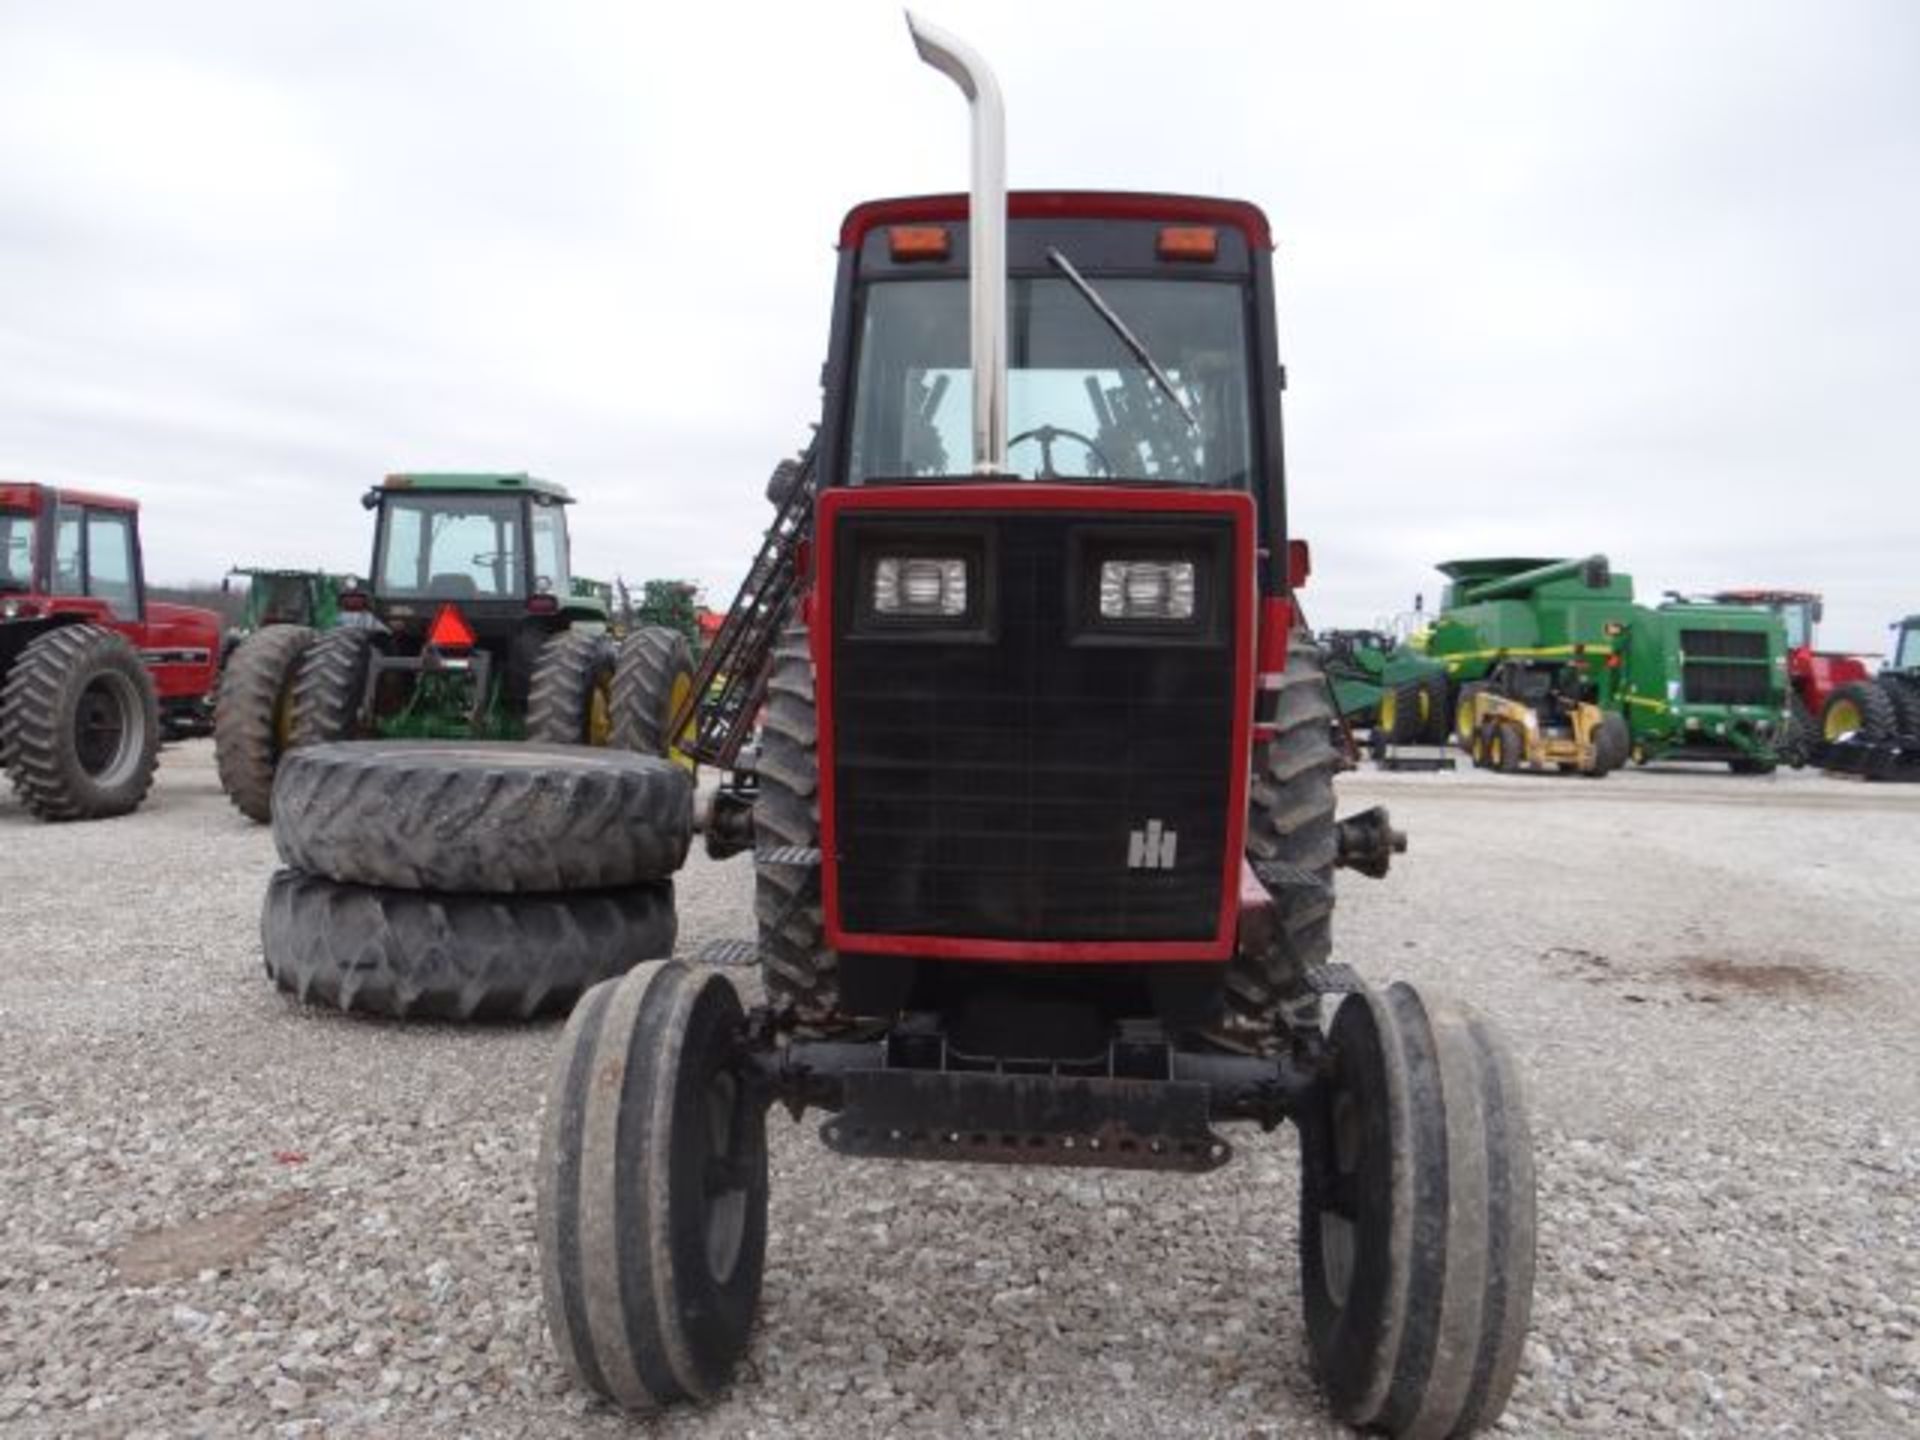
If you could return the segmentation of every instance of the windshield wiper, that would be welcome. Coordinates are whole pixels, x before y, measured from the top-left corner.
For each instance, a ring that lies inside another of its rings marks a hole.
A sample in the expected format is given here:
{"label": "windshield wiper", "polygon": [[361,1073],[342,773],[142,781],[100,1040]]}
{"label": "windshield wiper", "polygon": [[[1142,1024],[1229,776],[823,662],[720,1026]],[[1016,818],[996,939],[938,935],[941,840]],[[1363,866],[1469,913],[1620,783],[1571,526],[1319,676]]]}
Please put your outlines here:
{"label": "windshield wiper", "polygon": [[1144,345],[1057,247],[1049,247],[1046,253],[1047,261],[1061,272],[1120,340],[1136,361],[1144,367],[1166,397],[1180,412],[1191,428],[1198,429],[1197,419],[1178,394],[1169,378],[1151,356]]}

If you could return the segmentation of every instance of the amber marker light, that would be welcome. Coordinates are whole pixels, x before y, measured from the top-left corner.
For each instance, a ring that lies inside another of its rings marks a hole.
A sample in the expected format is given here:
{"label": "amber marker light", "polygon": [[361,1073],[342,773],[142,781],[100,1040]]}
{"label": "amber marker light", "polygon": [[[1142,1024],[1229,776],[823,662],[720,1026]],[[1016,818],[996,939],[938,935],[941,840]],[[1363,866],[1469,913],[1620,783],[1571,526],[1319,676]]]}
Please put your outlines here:
{"label": "amber marker light", "polygon": [[1157,250],[1159,258],[1163,260],[1201,262],[1211,262],[1217,257],[1218,235],[1216,228],[1209,226],[1171,226],[1160,229]]}
{"label": "amber marker light", "polygon": [[891,226],[889,230],[890,258],[897,262],[944,260],[949,256],[949,234],[944,226]]}

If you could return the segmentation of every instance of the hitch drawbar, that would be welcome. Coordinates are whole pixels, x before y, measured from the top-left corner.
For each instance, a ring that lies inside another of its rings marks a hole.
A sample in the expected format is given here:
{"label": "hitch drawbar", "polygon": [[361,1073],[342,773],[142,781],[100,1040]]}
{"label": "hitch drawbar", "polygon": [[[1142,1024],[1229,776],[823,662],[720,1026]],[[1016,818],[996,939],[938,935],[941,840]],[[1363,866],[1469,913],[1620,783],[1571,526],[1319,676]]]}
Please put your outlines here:
{"label": "hitch drawbar", "polygon": [[820,1129],[824,1143],[839,1153],[865,1157],[1204,1172],[1228,1163],[1233,1147],[1211,1128],[1220,1121],[1252,1120],[1270,1129],[1297,1113],[1318,1080],[1319,1056],[1299,1053],[1265,1056],[1178,1051],[1153,1027],[1125,1027],[1104,1053],[1075,1061],[1027,1061],[964,1056],[952,1050],[937,1029],[907,1023],[879,1040],[856,1042],[799,1039],[750,1053],[764,1086],[797,1117],[810,1107],[833,1112]]}

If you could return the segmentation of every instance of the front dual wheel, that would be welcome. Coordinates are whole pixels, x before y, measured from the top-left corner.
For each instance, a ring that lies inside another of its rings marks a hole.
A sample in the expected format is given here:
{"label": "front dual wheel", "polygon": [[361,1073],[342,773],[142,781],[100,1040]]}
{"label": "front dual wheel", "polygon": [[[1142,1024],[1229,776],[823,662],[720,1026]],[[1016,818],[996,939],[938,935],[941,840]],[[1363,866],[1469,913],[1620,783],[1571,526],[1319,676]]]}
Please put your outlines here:
{"label": "front dual wheel", "polygon": [[1302,1120],[1301,1281],[1312,1367],[1339,1418],[1396,1436],[1460,1436],[1495,1421],[1516,1380],[1530,1312],[1534,1265],[1534,1181],[1530,1136],[1517,1069],[1489,1021],[1466,1008],[1424,1001],[1412,987],[1398,983],[1383,992],[1351,994],[1337,1011],[1328,1037],[1332,1072]]}
{"label": "front dual wheel", "polygon": [[547,1324],[561,1358],[581,1384],[630,1411],[650,1412],[675,1401],[710,1397],[725,1385],[748,1342],[760,1298],[767,1234],[768,1179],[765,1104],[741,1059],[745,1016],[733,984],[723,974],[672,960],[647,963],[590,991],[575,1009],[561,1042],[547,1093],[537,1196],[538,1236]]}

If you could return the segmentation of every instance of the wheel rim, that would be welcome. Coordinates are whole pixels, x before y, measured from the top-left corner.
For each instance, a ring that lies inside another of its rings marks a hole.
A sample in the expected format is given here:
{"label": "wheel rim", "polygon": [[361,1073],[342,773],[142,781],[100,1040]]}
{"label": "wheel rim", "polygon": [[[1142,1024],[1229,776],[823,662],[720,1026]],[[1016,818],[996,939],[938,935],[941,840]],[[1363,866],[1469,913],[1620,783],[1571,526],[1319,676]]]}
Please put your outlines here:
{"label": "wheel rim", "polygon": [[[663,732],[670,727],[673,717],[682,713],[692,692],[693,676],[685,671],[677,673],[670,688],[667,709],[662,724]],[[690,771],[696,769],[697,761],[682,748],[695,734],[695,717],[690,713],[688,720],[678,733],[673,735],[668,748],[668,758],[674,763]]]}
{"label": "wheel rim", "polygon": [[1431,697],[1424,688],[1418,693],[1416,709],[1418,718],[1422,726],[1425,726],[1431,717],[1432,709]]}
{"label": "wheel rim", "polygon": [[1857,703],[1851,699],[1841,699],[1833,702],[1827,709],[1824,724],[1825,738],[1829,741],[1837,740],[1849,733],[1857,731],[1862,727],[1862,713]]}
{"label": "wheel rim", "polygon": [[1396,728],[1397,718],[1397,701],[1392,691],[1388,691],[1381,699],[1379,711],[1379,727],[1390,733]]}
{"label": "wheel rim", "polygon": [[1457,708],[1455,720],[1456,732],[1463,737],[1469,737],[1473,732],[1473,705],[1469,702],[1464,702]]}
{"label": "wheel rim", "polygon": [[[1351,1293],[1357,1247],[1357,1222],[1355,1217],[1334,1206],[1325,1206],[1318,1213],[1323,1283],[1329,1300],[1338,1308],[1345,1308]],[[1350,1196],[1356,1183],[1364,1142],[1364,1126],[1360,1105],[1351,1092],[1343,1088],[1333,1098],[1330,1121],[1335,1181],[1332,1191],[1336,1197]]]}
{"label": "wheel rim", "polygon": [[111,787],[129,778],[137,766],[141,748],[140,698],[132,681],[123,675],[109,672],[94,677],[81,693],[74,718],[74,742],[76,759],[83,772],[98,784]]}
{"label": "wheel rim", "polygon": [[612,731],[610,678],[603,676],[595,681],[589,695],[585,729],[587,744],[598,747],[609,745]]}
{"label": "wheel rim", "polygon": [[740,1148],[739,1111],[742,1099],[738,1081],[730,1071],[718,1070],[710,1079],[703,1099],[709,1147],[704,1187],[705,1211],[704,1236],[707,1265],[713,1280],[723,1284],[732,1277],[742,1254],[747,1226],[748,1206],[748,1178]]}

